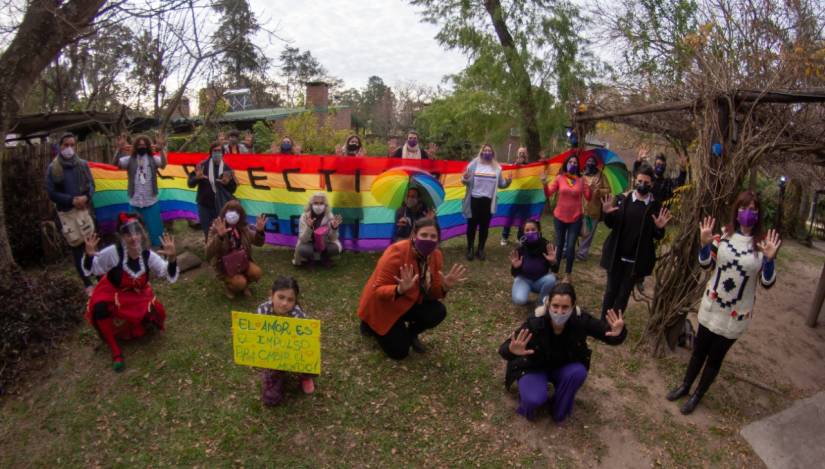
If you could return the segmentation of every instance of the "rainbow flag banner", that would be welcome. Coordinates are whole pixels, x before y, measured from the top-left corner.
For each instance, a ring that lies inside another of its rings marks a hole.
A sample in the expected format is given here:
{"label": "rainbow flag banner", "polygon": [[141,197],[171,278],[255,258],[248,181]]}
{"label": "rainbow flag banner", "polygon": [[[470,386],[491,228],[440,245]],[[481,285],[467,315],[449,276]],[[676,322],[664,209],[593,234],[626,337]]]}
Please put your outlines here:
{"label": "rainbow flag banner", "polygon": [[[466,233],[466,221],[462,214],[461,207],[465,191],[461,178],[468,162],[443,160],[404,160],[392,158],[350,157],[306,155],[226,155],[225,163],[234,170],[238,185],[234,196],[241,201],[252,224],[259,214],[267,215],[266,242],[270,244],[293,247],[297,240],[298,220],[311,196],[319,191],[327,194],[333,212],[342,216],[344,221],[340,229],[341,242],[345,249],[360,251],[381,251],[390,244],[395,224],[395,211],[381,205],[370,193],[371,183],[383,172],[396,166],[411,166],[423,169],[436,176],[445,189],[444,202],[436,209],[444,240]],[[555,157],[550,160],[517,167],[504,165],[505,176],[513,176],[512,185],[498,193],[498,204],[491,226],[520,225],[525,219],[539,217],[545,203],[541,177],[546,168],[552,178],[562,163]],[[187,177],[207,155],[202,153],[169,153],[167,168],[158,171],[159,201],[163,220],[198,219],[195,190],[187,187]],[[99,229],[103,232],[114,232],[117,213],[129,210],[126,172],[110,165],[90,163],[96,189],[93,199]]]}

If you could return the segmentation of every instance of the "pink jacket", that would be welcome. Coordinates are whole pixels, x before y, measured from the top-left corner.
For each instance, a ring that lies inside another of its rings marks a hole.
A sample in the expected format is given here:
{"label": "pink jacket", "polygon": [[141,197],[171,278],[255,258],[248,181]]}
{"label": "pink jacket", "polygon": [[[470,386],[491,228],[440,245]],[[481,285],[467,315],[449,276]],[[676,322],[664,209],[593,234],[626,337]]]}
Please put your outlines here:
{"label": "pink jacket", "polygon": [[591,190],[582,177],[577,177],[575,184],[571,188],[567,181],[567,177],[563,174],[559,174],[549,186],[545,186],[545,193],[548,199],[558,191],[558,199],[555,209],[553,213],[555,218],[565,223],[572,223],[578,220],[582,215],[582,195],[588,202],[591,198]]}

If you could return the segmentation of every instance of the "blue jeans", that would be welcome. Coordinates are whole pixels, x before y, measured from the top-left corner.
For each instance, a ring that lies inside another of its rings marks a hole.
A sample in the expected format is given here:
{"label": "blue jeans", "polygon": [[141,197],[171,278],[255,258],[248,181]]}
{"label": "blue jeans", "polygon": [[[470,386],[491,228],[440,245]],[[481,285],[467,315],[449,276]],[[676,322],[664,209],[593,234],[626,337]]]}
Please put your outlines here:
{"label": "blue jeans", "polygon": [[568,274],[572,273],[576,253],[575,248],[577,238],[580,234],[582,222],[582,217],[580,217],[574,222],[570,223],[566,223],[554,218],[554,222],[556,238],[556,250],[557,256],[565,255],[566,261],[566,265],[565,272]]}
{"label": "blue jeans", "polygon": [[164,230],[164,226],[161,217],[160,204],[158,202],[148,207],[135,207],[130,204],[130,211],[139,213],[143,219],[144,224],[146,227],[150,243],[153,247],[161,246],[161,236]]}
{"label": "blue jeans", "polygon": [[533,281],[523,276],[517,276],[514,280],[512,288],[512,300],[515,305],[524,305],[528,303],[529,299],[529,292],[539,293],[538,302],[539,305],[543,304],[544,299],[556,283],[556,278],[552,273],[548,273],[537,280]]}

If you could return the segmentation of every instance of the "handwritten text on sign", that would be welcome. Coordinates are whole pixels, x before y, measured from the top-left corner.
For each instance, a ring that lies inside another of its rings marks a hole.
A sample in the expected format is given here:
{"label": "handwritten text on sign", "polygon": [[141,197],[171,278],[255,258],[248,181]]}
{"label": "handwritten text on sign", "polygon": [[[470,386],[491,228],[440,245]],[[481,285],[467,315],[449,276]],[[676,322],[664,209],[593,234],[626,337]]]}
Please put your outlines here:
{"label": "handwritten text on sign", "polygon": [[236,364],[279,370],[313,374],[320,374],[320,341],[321,329],[319,320],[301,319],[289,317],[247,313],[232,311],[232,324],[234,357]]}

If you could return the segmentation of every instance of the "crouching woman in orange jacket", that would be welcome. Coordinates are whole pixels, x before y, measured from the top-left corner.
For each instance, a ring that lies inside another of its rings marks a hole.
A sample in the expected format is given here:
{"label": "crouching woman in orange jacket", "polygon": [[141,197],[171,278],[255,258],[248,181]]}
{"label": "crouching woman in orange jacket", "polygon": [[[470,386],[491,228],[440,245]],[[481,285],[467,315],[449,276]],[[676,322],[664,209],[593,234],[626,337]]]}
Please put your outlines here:
{"label": "crouching woman in orange jacket", "polygon": [[426,350],[417,337],[421,332],[435,327],[446,318],[446,308],[440,301],[450,289],[465,280],[466,267],[455,263],[447,274],[442,273],[443,256],[438,247],[440,230],[435,220],[426,218],[416,221],[411,237],[391,245],[380,258],[362,293],[358,309],[362,334],[375,336],[380,346],[389,357],[398,360],[408,357],[410,347],[421,354]]}

